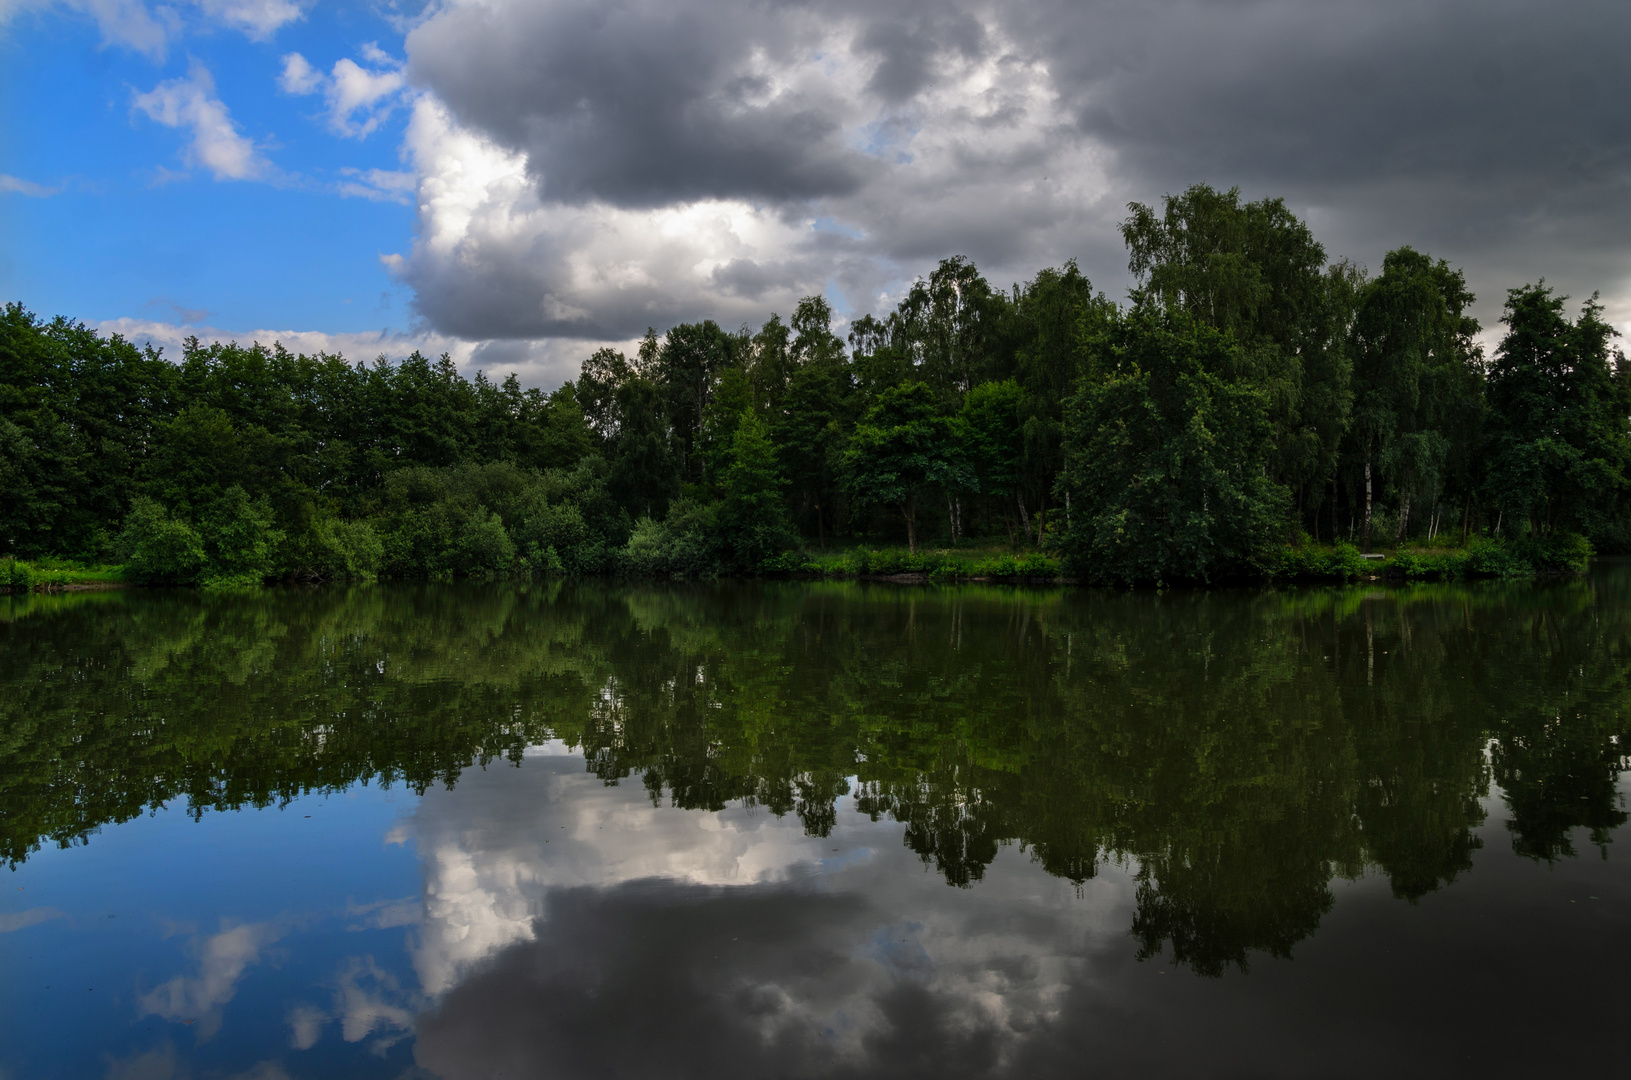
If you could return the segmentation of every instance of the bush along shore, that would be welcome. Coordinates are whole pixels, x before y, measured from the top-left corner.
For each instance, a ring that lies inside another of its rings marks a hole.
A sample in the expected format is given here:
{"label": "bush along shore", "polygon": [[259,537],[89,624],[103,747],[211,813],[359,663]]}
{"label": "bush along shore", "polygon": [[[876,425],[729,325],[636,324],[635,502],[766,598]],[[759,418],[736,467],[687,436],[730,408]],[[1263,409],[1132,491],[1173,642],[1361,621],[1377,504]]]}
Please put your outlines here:
{"label": "bush along shore", "polygon": [[1573,306],[1539,282],[1508,291],[1498,346],[1486,356],[1462,273],[1408,246],[1388,253],[1377,273],[1332,258],[1280,199],[1252,201],[1202,185],[1130,212],[1122,227],[1135,286],[1122,303],[1097,292],[1072,262],[1002,290],[961,257],[943,261],[889,312],[848,322],[841,338],[823,297],[734,332],[707,320],[648,332],[633,355],[602,348],[586,358],[577,377],[548,393],[420,355],[363,363],[269,346],[189,342],[176,358],[9,304],[0,318],[0,553],[8,589],[128,582],[252,589],[264,582],[559,574],[704,577],[730,574],[1071,581],[1107,585],[1577,573],[1591,553],[1631,551],[1631,373],[1594,296]]}
{"label": "bush along shore", "polygon": [[[1593,553],[1590,544],[1577,534],[1563,533],[1542,542],[1504,542],[1478,537],[1465,546],[1407,549],[1366,557],[1352,544],[1287,546],[1257,574],[1241,579],[1269,583],[1343,583],[1366,580],[1451,580],[1564,576],[1583,573]],[[1041,585],[1081,583],[1060,556],[1039,551],[1013,552],[991,547],[910,551],[899,547],[822,551],[798,550],[767,556],[752,572],[754,576],[773,579],[875,580],[918,583],[992,582]],[[125,566],[82,566],[67,560],[49,559],[41,563],[0,559],[0,591],[11,592],[121,588],[134,583],[153,584],[154,578]],[[619,577],[696,579],[718,577],[717,560],[676,558],[671,548],[658,552],[621,553],[612,573]],[[568,571],[552,547],[538,563],[522,558],[503,569],[476,573],[484,579],[525,579],[563,575]],[[261,582],[228,576],[200,574],[195,583],[212,589],[256,587]],[[374,581],[376,573],[354,571],[341,579]]]}

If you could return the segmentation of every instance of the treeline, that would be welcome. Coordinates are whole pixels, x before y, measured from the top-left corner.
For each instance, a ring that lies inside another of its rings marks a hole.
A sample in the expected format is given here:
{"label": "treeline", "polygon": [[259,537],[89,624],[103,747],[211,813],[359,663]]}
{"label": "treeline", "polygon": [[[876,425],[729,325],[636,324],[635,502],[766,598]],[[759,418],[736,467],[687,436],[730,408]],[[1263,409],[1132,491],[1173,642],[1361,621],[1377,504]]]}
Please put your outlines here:
{"label": "treeline", "polygon": [[1002,290],[961,257],[944,261],[885,317],[864,316],[840,339],[824,298],[806,297],[788,319],[729,331],[710,321],[648,333],[633,357],[605,348],[585,361],[580,377],[550,394],[458,373],[448,357],[352,365],[340,357],[189,341],[178,364],[61,319],[46,324],[12,304],[0,324],[0,556],[124,560],[139,579],[157,582],[532,572],[693,574],[789,566],[780,553],[833,541],[946,545],[989,538],[1053,550],[1087,581],[1180,581],[1273,573],[1288,548],[1315,541],[1387,546],[1494,538],[1517,552],[1501,565],[1544,564],[1549,552],[1631,548],[1627,471],[1631,458],[1631,381],[1595,297],[1571,311],[1543,282],[1509,292],[1504,336],[1493,358],[1482,354],[1462,273],[1409,247],[1389,253],[1377,276],[1328,255],[1285,204],[1197,186],[1155,208],[1135,204],[1122,228],[1136,285],[1125,304],[1112,303],[1070,263]]}

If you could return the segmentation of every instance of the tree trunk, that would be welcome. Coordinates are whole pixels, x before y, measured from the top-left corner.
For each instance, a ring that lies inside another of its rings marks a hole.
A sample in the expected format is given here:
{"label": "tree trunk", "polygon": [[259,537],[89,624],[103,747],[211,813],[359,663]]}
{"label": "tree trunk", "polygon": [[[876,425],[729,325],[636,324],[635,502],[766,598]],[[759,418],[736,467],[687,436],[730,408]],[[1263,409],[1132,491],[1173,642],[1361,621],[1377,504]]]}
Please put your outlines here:
{"label": "tree trunk", "polygon": [[956,503],[954,498],[949,493],[947,497],[948,509],[948,518],[951,542],[955,546],[957,539],[957,526]]}
{"label": "tree trunk", "polygon": [[818,528],[818,538],[821,549],[825,548],[824,534],[823,513],[821,504],[818,501],[815,506]]}
{"label": "tree trunk", "polygon": [[1338,514],[1338,495],[1339,491],[1337,479],[1334,474],[1331,481],[1332,487],[1331,514],[1332,526],[1331,536],[1334,543],[1340,536],[1340,524]]}
{"label": "tree trunk", "polygon": [[909,553],[915,555],[915,508],[909,501],[903,508],[903,515],[907,524]]}
{"label": "tree trunk", "polygon": [[1372,471],[1370,463],[1367,459],[1364,468],[1365,496],[1362,552],[1370,553],[1372,522]]}
{"label": "tree trunk", "polygon": [[1016,491],[1016,500],[1021,521],[1024,531],[1027,545],[1032,542],[1032,531],[1022,492]]}
{"label": "tree trunk", "polygon": [[1398,547],[1404,543],[1407,531],[1411,502],[1407,489],[1401,496],[1397,526],[1395,543]]}

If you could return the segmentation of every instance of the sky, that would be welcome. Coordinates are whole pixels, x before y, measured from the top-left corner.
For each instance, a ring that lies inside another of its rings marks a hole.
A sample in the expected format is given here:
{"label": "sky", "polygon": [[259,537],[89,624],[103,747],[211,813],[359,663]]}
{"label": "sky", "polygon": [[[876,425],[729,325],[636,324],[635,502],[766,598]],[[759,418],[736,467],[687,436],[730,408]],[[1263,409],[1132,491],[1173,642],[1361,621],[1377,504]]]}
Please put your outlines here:
{"label": "sky", "polygon": [[1153,203],[1196,182],[1287,200],[1335,258],[1378,269],[1387,250],[1407,243],[1465,269],[1489,343],[1495,340],[1505,290],[1541,278],[1578,300],[1600,290],[1611,322],[1631,324],[1631,5],[1619,0],[829,0],[397,0],[371,4],[284,0],[0,0],[0,298],[178,351],[187,334],[370,357],[449,351],[466,371],[517,372],[525,385],[558,386],[594,348],[701,318],[754,327],[807,294],[825,294],[842,321],[889,310],[914,278],[961,253],[1004,288],[1073,257],[1101,290],[1120,298],[1130,283],[1118,228],[1131,201]]}

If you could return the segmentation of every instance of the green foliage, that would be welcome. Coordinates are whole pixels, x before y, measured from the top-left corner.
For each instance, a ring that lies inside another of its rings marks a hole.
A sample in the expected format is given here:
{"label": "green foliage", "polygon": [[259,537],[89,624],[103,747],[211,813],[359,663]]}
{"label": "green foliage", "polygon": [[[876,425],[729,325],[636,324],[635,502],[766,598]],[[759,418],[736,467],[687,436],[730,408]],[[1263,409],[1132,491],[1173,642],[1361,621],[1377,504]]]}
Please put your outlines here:
{"label": "green foliage", "polygon": [[14,559],[0,560],[0,587],[10,590],[22,591],[30,589],[37,583],[37,576],[33,568],[26,562]]}
{"label": "green foliage", "polygon": [[310,553],[305,562],[315,574],[324,578],[341,578],[356,581],[373,580],[380,570],[384,557],[384,546],[372,524],[367,521],[348,521],[326,514],[313,522],[310,534]]}
{"label": "green foliage", "polygon": [[1590,528],[1607,533],[1624,514],[1631,457],[1631,392],[1623,358],[1609,348],[1616,332],[1601,320],[1602,309],[1594,297],[1584,304],[1577,322],[1570,323],[1563,314],[1564,301],[1542,283],[1509,291],[1504,317],[1508,327],[1489,372],[1488,483],[1492,496],[1515,523],[1525,523],[1531,536],[1543,539],[1557,529]]}
{"label": "green foliage", "polygon": [[120,538],[120,545],[131,579],[139,584],[156,585],[190,584],[199,580],[206,567],[206,553],[203,539],[192,526],[172,515],[153,499],[138,496],[134,501]]}
{"label": "green foliage", "polygon": [[510,570],[516,558],[516,547],[505,529],[501,518],[484,507],[477,507],[460,529],[452,554],[451,569],[468,576],[501,574]]}
{"label": "green foliage", "polygon": [[966,550],[907,551],[896,547],[813,554],[791,552],[765,561],[760,567],[766,572],[838,579],[924,575],[936,581],[997,580],[1058,581],[1065,572],[1059,559],[1034,551],[1021,554],[990,554]]}
{"label": "green foliage", "polygon": [[999,382],[987,382],[973,388],[964,400],[961,416],[968,454],[977,489],[983,493],[1005,497],[1017,493],[1024,480],[1025,437],[1023,423],[1024,395],[1017,381],[1010,379]]}
{"label": "green foliage", "polygon": [[1285,530],[1288,493],[1265,475],[1263,460],[1273,432],[1264,392],[1230,374],[1240,369],[1239,348],[1230,338],[1177,312],[1140,306],[1093,340],[1096,369],[1072,402],[1067,417],[1068,458],[1059,486],[1073,501],[1073,524],[1064,544],[1074,573],[1097,583],[1202,580],[1264,571],[1263,559]]}
{"label": "green foliage", "polygon": [[906,524],[909,551],[916,550],[916,530],[918,510],[933,488],[967,489],[975,482],[965,456],[959,422],[939,409],[929,385],[919,381],[886,389],[856,428],[844,456],[849,492],[858,505],[880,504],[898,509]]}
{"label": "green foliage", "polygon": [[0,559],[0,592],[22,593],[31,591],[48,592],[118,587],[129,580],[124,566],[99,564],[45,555],[37,560]]}
{"label": "green foliage", "polygon": [[1365,575],[1375,569],[1362,556],[1357,547],[1351,544],[1341,542],[1328,546],[1305,544],[1287,547],[1282,550],[1279,560],[1270,568],[1270,575],[1277,579],[1350,581]]}
{"label": "green foliage", "polygon": [[[141,515],[144,544],[176,549],[141,564],[145,581],[249,580],[622,572],[668,560],[623,557],[640,518],[644,552],[678,496],[716,509],[706,545],[711,568],[751,572],[798,545],[956,547],[997,539],[1066,556],[1084,581],[1215,581],[1237,576],[1331,575],[1284,555],[1288,537],[1371,545],[1417,551],[1392,572],[1453,577],[1461,564],[1431,552],[1485,533],[1516,542],[1578,532],[1598,550],[1631,551],[1631,375],[1594,298],[1572,323],[1543,283],[1511,292],[1502,347],[1486,373],[1462,273],[1406,246],[1388,253],[1377,278],[1327,253],[1280,198],[1250,200],[1200,184],[1151,207],[1132,203],[1122,230],[1135,283],[1131,306],[1112,303],[1070,261],[998,290],[963,256],[943,259],[887,312],[852,319],[846,348],[821,295],[734,333],[709,320],[648,331],[632,358],[608,347],[585,358],[579,377],[549,394],[479,372],[467,379],[447,355],[351,365],[343,357],[188,340],[176,362],[61,319],[46,324],[13,303],[0,318],[0,557],[109,562],[139,498],[153,500],[170,522]],[[1515,556],[1521,565],[1576,565],[1544,554]],[[191,566],[186,529],[205,549]]]}
{"label": "green foliage", "polygon": [[1346,340],[1347,314],[1353,303],[1349,277],[1338,267],[1326,275],[1326,253],[1305,224],[1277,197],[1243,204],[1237,188],[1222,193],[1202,183],[1164,200],[1162,214],[1135,202],[1122,230],[1129,252],[1129,267],[1146,298],[1234,337],[1267,398],[1276,433],[1267,458],[1272,478],[1292,487],[1325,479],[1333,467],[1351,397]]}
{"label": "green foliage", "polygon": [[277,549],[285,535],[274,527],[274,517],[269,502],[264,498],[252,501],[242,487],[233,484],[203,513],[200,530],[206,557],[205,567],[200,580],[205,586],[230,587],[256,586],[275,573]]}
{"label": "green foliage", "polygon": [[[1423,550],[1399,550],[1388,560],[1384,569],[1389,573],[1411,579],[1444,580],[1456,580],[1471,574],[1486,574],[1491,572],[1481,568],[1483,564],[1477,561],[1474,546],[1462,549]],[[1497,574],[1493,576],[1509,576],[1504,574]]]}
{"label": "green foliage", "polygon": [[[1466,312],[1473,300],[1461,273],[1407,247],[1387,254],[1381,275],[1361,289],[1353,330],[1355,396],[1347,466],[1351,482],[1367,484],[1366,491],[1382,495],[1397,507],[1395,542],[1407,538],[1413,506],[1437,500],[1450,489],[1465,495],[1470,489],[1470,459],[1482,413],[1481,354],[1473,339],[1480,327]],[[1368,551],[1372,517],[1371,493],[1366,494],[1361,543]]]}
{"label": "green foliage", "polygon": [[719,566],[713,539],[716,527],[716,509],[685,498],[671,502],[667,516],[660,522],[647,517],[636,522],[631,536],[621,553],[621,567],[627,574],[646,577],[695,577],[710,576],[718,572]]}
{"label": "green foliage", "polygon": [[635,378],[618,387],[615,398],[621,422],[611,462],[609,486],[620,504],[634,516],[661,515],[669,502],[679,491],[680,471],[670,441],[665,407],[660,386],[646,379]]}
{"label": "green foliage", "polygon": [[747,569],[755,568],[765,559],[793,545],[796,540],[787,518],[781,490],[786,483],[779,472],[776,451],[766,426],[751,410],[745,410],[735,432],[730,463],[721,482],[723,500],[717,512],[716,530],[720,542],[729,553],[736,566]]}

